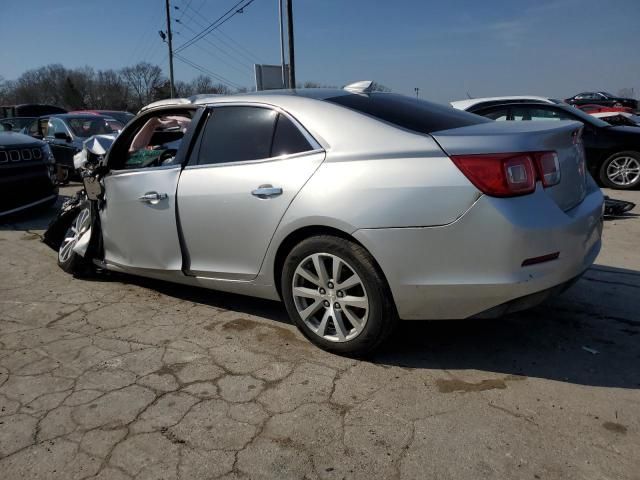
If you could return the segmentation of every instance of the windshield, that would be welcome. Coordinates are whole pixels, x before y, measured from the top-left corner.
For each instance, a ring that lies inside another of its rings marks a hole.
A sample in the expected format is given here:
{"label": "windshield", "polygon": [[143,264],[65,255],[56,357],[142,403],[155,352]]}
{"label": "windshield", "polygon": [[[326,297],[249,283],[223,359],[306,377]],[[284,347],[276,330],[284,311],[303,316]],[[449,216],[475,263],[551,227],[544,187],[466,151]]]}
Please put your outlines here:
{"label": "windshield", "polygon": [[111,127],[105,118],[97,116],[93,118],[88,117],[67,119],[67,124],[75,136],[83,138],[89,137],[93,135],[117,133],[117,130]]}
{"label": "windshield", "polygon": [[600,91],[602,92],[598,92],[605,95],[609,97],[615,97],[617,96],[605,91]]}

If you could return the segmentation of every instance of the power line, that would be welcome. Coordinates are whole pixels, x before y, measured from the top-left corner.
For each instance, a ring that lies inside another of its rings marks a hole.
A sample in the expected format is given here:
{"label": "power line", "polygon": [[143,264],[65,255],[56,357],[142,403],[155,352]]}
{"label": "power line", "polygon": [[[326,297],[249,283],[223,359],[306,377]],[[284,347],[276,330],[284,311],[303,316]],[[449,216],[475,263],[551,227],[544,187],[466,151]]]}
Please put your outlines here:
{"label": "power line", "polygon": [[[245,63],[239,59],[235,57],[228,52],[224,50],[214,43],[206,37],[202,39],[211,46],[219,51],[224,54],[232,60],[236,62],[244,68],[252,71],[252,65]],[[240,71],[237,67],[227,62],[213,53],[203,48],[201,44],[194,44],[200,48],[204,51],[215,57],[232,68]],[[179,24],[185,27],[192,32],[196,31],[185,23],[181,22]],[[241,73],[246,73],[245,71],[241,71]]]}
{"label": "power line", "polygon": [[200,65],[186,58],[181,55],[174,52],[174,56],[181,61],[186,64],[206,75],[211,77],[226,85],[238,89],[243,87],[231,81],[220,75],[215,73]]}
{"label": "power line", "polygon": [[247,7],[256,0],[249,0],[241,6],[240,5],[246,0],[241,0],[232,7],[220,17],[213,22],[205,29],[191,39],[186,42],[175,49],[174,52],[180,52],[210,33],[210,32],[219,27],[239,13],[243,13],[243,9]]}
{"label": "power line", "polygon": [[[218,40],[228,48],[236,53],[252,64],[261,62],[258,57],[241,45],[228,35],[221,30],[211,32],[216,38]],[[195,11],[194,9],[187,6],[181,17],[176,22],[186,25],[181,19],[186,16],[188,20],[192,21],[197,24],[201,28],[206,28],[204,23],[197,19],[196,15],[203,19],[206,23],[208,21],[199,11]],[[220,37],[220,34],[226,37],[226,38],[237,46],[232,45],[223,38]],[[186,12],[190,9],[194,13],[192,14]],[[205,41],[208,40],[205,36]]]}

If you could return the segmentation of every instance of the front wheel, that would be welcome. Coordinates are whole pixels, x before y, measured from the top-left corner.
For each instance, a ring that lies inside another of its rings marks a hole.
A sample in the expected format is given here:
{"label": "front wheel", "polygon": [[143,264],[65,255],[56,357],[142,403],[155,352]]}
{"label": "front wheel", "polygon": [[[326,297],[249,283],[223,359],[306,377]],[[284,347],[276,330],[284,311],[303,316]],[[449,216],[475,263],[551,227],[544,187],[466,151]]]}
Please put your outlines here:
{"label": "front wheel", "polygon": [[82,235],[91,225],[91,212],[89,202],[84,202],[81,206],[76,217],[74,218],[66,232],[58,251],[58,258],[57,262],[60,267],[68,273],[76,274],[84,272],[87,268],[88,262],[73,250]]}
{"label": "front wheel", "polygon": [[338,237],[323,235],[306,239],[293,248],[285,260],[281,282],[283,298],[290,317],[303,334],[316,345],[325,350],[344,355],[361,356],[372,352],[389,336],[397,321],[397,314],[387,285],[383,275],[373,258],[363,247],[351,241]]}
{"label": "front wheel", "polygon": [[631,151],[627,151],[614,154],[605,160],[600,169],[599,174],[600,180],[604,186],[615,189],[632,189],[640,186],[640,153]]}

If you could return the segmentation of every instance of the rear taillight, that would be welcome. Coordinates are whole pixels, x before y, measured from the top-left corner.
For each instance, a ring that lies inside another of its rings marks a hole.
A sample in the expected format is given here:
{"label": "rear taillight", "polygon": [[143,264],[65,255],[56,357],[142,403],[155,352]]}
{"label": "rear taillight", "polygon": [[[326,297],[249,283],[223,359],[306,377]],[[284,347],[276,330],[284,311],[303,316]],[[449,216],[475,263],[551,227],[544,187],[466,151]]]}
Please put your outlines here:
{"label": "rear taillight", "polygon": [[532,154],[536,161],[539,176],[544,187],[549,187],[558,184],[560,181],[560,169],[558,155],[554,152],[540,152]]}
{"label": "rear taillight", "polygon": [[488,195],[499,197],[508,197],[528,194],[535,190],[537,179],[541,180],[544,187],[549,187],[560,182],[560,171],[558,157],[555,152],[525,152],[519,153],[481,154],[473,155],[457,155],[451,157],[452,161],[479,190]]}

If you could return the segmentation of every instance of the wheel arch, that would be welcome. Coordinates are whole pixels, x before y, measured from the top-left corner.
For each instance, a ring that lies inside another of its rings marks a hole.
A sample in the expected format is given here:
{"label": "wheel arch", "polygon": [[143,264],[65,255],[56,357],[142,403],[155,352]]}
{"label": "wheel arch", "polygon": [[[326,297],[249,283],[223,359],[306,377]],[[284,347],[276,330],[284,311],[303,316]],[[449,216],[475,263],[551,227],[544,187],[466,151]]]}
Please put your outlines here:
{"label": "wheel arch", "polygon": [[385,287],[389,293],[391,299],[393,299],[387,278],[381,267],[373,255],[363,244],[350,234],[341,229],[324,225],[308,225],[297,229],[289,233],[280,243],[276,252],[274,259],[272,272],[274,284],[280,298],[282,298],[281,285],[281,277],[285,261],[287,256],[296,245],[308,238],[321,235],[329,235],[334,236],[348,240],[358,245],[367,251],[371,256],[377,269],[379,270],[385,282]]}

